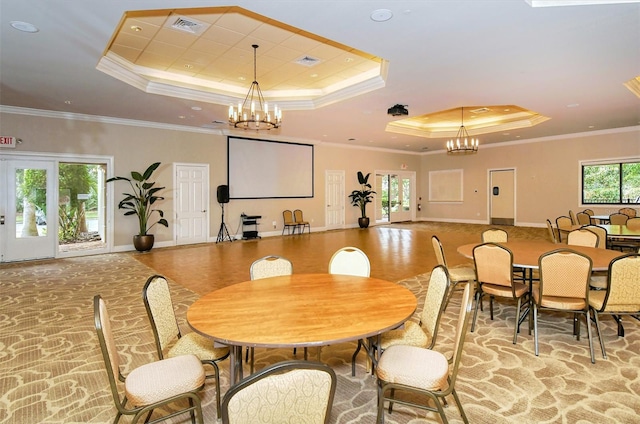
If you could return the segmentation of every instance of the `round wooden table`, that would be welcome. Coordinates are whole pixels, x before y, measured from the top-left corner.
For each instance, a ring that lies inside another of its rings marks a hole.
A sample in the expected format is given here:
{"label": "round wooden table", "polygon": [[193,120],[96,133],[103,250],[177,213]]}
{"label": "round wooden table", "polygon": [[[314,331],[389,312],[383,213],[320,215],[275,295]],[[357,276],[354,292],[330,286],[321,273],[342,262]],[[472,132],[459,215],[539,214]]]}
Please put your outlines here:
{"label": "round wooden table", "polygon": [[374,278],[329,274],[293,274],[238,283],[207,294],[192,304],[187,311],[187,320],[193,331],[231,347],[231,380],[233,385],[237,377],[242,378],[242,346],[272,348],[321,346],[371,337],[399,326],[412,316],[417,306],[416,297],[406,288],[391,282]]}
{"label": "round wooden table", "polygon": [[[539,265],[538,260],[541,255],[550,251],[562,248],[568,248],[579,252],[585,254],[590,257],[593,263],[592,271],[607,271],[610,261],[624,254],[623,252],[605,249],[570,245],[539,240],[515,240],[504,243],[498,243],[507,248],[513,253],[513,265],[516,267],[537,269]],[[458,247],[457,251],[464,256],[468,258],[473,258],[473,248],[481,243],[465,244]]]}

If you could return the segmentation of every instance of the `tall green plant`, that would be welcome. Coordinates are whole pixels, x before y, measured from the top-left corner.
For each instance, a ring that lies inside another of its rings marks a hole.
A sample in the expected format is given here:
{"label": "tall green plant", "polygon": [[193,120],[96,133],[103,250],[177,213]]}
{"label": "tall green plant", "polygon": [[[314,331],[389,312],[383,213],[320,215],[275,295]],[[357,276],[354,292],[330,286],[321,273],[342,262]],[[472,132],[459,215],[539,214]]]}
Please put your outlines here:
{"label": "tall green plant", "polygon": [[[153,173],[159,166],[161,162],[156,162],[149,166],[142,174],[135,171],[131,171],[131,178],[121,177],[114,177],[110,178],[105,182],[109,182],[121,180],[126,181],[131,185],[132,193],[122,193],[126,197],[120,201],[118,207],[120,209],[125,209],[124,216],[137,215],[139,222],[139,235],[147,235],[149,230],[154,226],[158,224],[168,227],[168,221],[163,218],[164,214],[162,210],[153,208],[152,205],[159,200],[164,200],[164,198],[155,194],[166,187],[154,187],[156,183],[149,181]],[[160,219],[150,224],[153,221],[152,216],[154,212],[158,213]]]}
{"label": "tall green plant", "polygon": [[359,170],[357,174],[359,184],[362,187],[358,190],[353,190],[349,197],[352,205],[360,208],[362,218],[366,218],[366,204],[372,202],[373,196],[376,192],[370,189],[373,187],[367,182],[370,176],[370,172],[366,176]]}

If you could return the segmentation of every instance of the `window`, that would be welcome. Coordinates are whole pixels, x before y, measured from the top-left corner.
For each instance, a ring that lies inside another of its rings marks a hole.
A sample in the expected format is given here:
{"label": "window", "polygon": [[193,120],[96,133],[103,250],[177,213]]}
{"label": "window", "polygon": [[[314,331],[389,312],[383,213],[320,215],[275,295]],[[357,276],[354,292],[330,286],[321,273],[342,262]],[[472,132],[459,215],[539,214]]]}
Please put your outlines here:
{"label": "window", "polygon": [[591,163],[582,165],[582,204],[640,204],[640,161],[634,161],[613,163]]}

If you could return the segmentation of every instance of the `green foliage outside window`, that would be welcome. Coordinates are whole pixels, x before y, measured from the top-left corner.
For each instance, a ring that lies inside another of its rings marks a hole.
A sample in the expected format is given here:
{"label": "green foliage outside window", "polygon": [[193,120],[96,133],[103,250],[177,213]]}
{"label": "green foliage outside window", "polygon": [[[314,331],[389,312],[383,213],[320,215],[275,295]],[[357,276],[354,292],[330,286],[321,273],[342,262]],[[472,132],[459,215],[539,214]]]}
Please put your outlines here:
{"label": "green foliage outside window", "polygon": [[627,162],[625,163],[611,163],[605,164],[583,165],[582,170],[582,188],[583,204],[640,204],[640,162]]}

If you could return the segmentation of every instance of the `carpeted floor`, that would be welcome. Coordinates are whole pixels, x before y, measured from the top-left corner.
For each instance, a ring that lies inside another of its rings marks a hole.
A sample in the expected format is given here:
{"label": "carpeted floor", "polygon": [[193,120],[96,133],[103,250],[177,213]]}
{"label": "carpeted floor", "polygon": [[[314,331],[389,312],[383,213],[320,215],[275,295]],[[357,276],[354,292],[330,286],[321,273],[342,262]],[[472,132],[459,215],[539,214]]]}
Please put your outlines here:
{"label": "carpeted floor", "polygon": [[[0,422],[13,424],[60,423],[104,423],[112,421],[115,413],[93,323],[92,297],[100,293],[107,301],[117,342],[122,348],[124,371],[155,359],[152,336],[141,299],[141,286],[154,271],[132,258],[128,253],[5,265],[0,268]],[[488,307],[480,313],[476,333],[468,333],[457,387],[470,423],[637,423],[640,412],[640,325],[634,321],[626,323],[626,336],[618,339],[612,319],[606,319],[603,326],[609,358],[603,361],[595,339],[596,365],[590,364],[585,325],[580,342],[572,338],[570,317],[547,313],[540,318],[540,357],[533,355],[533,338],[524,323],[516,346],[511,343],[515,307],[511,304],[497,303],[495,321],[489,321]],[[376,403],[375,379],[366,373],[364,354],[360,355],[356,378],[350,376],[350,358],[356,343],[347,343],[322,348],[322,359],[335,369],[339,377],[331,423],[375,423]],[[441,422],[435,415],[398,406],[387,419],[387,423]],[[446,352],[450,347],[458,304],[456,294],[444,317],[437,349]],[[171,281],[172,296],[183,329],[186,307],[199,296]],[[256,349],[257,368],[292,357],[291,349]],[[213,385],[208,385],[202,393],[206,423],[216,423]],[[429,276],[425,274],[398,282],[413,291],[421,301]],[[228,361],[221,365],[222,392],[228,389]],[[454,406],[446,410],[451,423],[462,422]]]}

